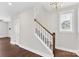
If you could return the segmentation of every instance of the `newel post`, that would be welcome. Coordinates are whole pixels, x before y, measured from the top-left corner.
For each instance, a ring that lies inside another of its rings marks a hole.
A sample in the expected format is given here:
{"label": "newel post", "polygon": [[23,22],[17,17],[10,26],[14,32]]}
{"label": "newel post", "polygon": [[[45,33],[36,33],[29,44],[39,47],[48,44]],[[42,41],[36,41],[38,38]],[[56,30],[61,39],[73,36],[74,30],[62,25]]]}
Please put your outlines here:
{"label": "newel post", "polygon": [[33,20],[36,21],[36,19]]}
{"label": "newel post", "polygon": [[55,58],[55,33],[53,33],[53,52]]}

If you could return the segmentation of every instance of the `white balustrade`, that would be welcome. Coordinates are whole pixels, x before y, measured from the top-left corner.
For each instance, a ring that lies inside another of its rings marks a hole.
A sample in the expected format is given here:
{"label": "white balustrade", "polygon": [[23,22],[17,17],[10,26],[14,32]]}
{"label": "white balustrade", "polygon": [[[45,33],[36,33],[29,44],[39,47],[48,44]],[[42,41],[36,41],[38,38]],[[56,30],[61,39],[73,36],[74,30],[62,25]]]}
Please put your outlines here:
{"label": "white balustrade", "polygon": [[37,23],[35,21],[35,32],[34,33],[41,39],[39,40],[43,40],[42,41],[49,49],[53,50],[53,41],[52,43],[53,39],[52,41],[53,37],[53,36],[42,27]]}

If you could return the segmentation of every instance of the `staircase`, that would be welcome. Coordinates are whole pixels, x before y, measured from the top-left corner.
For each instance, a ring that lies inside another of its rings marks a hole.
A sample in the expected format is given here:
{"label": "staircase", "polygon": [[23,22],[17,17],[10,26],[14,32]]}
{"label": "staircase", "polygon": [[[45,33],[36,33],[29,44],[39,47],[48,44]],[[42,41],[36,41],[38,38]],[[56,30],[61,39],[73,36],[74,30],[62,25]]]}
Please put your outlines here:
{"label": "staircase", "polygon": [[52,53],[52,56],[55,56],[55,33],[52,33],[47,29],[39,22],[35,19],[34,20],[35,26],[34,30],[34,34],[36,38],[38,38],[43,45]]}

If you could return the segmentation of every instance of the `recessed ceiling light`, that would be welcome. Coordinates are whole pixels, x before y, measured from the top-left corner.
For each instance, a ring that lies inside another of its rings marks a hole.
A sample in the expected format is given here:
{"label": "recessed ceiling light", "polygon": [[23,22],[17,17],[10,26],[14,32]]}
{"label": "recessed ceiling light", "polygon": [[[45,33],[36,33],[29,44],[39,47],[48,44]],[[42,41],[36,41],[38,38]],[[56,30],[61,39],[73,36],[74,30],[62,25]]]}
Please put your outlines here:
{"label": "recessed ceiling light", "polygon": [[13,4],[10,2],[7,4],[11,6]]}

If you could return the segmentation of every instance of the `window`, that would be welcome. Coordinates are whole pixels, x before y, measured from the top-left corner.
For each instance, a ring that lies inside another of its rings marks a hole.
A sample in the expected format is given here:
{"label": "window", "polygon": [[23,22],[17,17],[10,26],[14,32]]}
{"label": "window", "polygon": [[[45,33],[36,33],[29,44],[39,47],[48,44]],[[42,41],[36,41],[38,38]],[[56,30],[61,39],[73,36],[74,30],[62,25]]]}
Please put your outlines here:
{"label": "window", "polygon": [[70,12],[60,13],[60,31],[72,31],[72,22],[73,12],[69,11]]}

